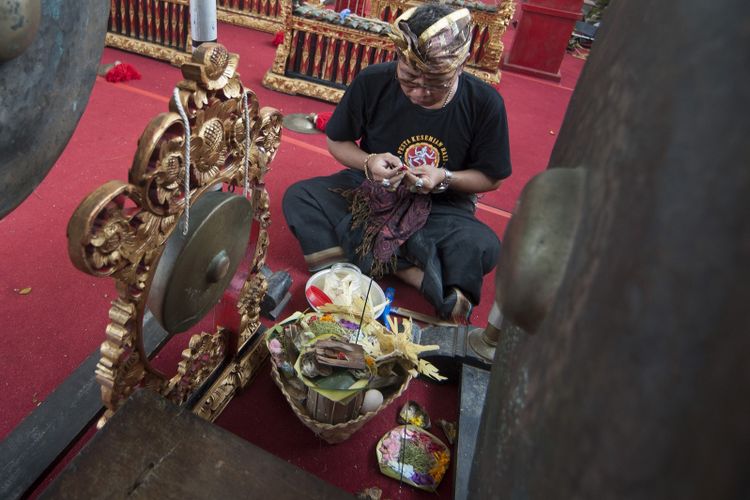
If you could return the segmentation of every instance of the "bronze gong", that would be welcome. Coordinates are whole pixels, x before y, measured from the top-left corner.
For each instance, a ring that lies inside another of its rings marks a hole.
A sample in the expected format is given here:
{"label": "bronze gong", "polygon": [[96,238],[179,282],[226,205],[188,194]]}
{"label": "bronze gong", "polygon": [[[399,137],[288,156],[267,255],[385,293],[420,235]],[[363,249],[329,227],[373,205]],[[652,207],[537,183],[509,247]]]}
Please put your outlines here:
{"label": "bronze gong", "polygon": [[[498,267],[502,283],[499,293],[507,322],[501,327],[466,498],[579,499],[749,499],[748,460],[750,453],[750,366],[747,359],[750,348],[750,167],[750,142],[746,138],[750,125],[750,2],[735,0],[709,2],[622,0],[610,2],[590,55],[573,94],[549,163],[551,168],[527,186],[503,242],[504,246]],[[510,325],[516,320],[524,331]]]}
{"label": "bronze gong", "polygon": [[316,115],[314,113],[308,114],[302,113],[286,114],[282,122],[284,127],[295,132],[307,134],[311,134],[322,133],[315,126]]}
{"label": "bronze gong", "polygon": [[[38,30],[29,25],[20,40],[12,30],[0,29],[0,47],[16,47],[8,52],[0,63],[0,218],[5,216],[25,199],[45,177],[67,144],[87,104],[104,46],[109,6],[106,0],[82,0],[78,1],[51,0],[42,2]],[[26,4],[35,3],[15,0],[1,7],[24,10]]]}
{"label": "bronze gong", "polygon": [[190,209],[187,235],[183,234],[184,216],[168,240],[156,269],[150,291],[147,305],[168,333],[184,332],[197,323],[218,302],[244,257],[248,244],[253,216],[252,205],[245,197],[225,192],[210,192],[201,196]]}

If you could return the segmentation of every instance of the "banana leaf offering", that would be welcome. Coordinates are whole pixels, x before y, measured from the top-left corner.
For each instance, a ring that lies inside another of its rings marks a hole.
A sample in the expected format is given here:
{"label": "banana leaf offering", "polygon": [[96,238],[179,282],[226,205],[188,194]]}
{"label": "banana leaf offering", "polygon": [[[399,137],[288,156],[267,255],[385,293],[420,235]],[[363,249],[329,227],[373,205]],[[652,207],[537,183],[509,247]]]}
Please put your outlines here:
{"label": "banana leaf offering", "polygon": [[423,346],[412,342],[412,323],[406,319],[399,321],[391,318],[390,330],[374,319],[371,309],[361,299],[348,306],[329,304],[321,307],[319,312],[297,312],[268,330],[266,334],[266,342],[273,362],[288,384],[295,389],[295,396],[301,403],[312,391],[335,403],[346,404],[358,396],[361,402],[363,392],[374,389],[383,390],[402,384],[408,376],[422,375],[438,380],[444,379],[433,365],[418,356],[423,352],[435,349],[439,346]]}

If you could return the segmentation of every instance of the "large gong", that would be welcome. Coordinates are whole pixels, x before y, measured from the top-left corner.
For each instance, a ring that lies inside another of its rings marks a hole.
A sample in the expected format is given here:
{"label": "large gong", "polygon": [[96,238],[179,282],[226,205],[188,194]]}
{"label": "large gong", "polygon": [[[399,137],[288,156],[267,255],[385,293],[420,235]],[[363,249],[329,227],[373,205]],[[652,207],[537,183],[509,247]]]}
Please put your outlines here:
{"label": "large gong", "polygon": [[74,1],[54,0],[9,0],[0,2],[0,219],[22,202],[45,177],[67,144],[87,104],[104,46],[109,5],[106,0],[78,0]]}
{"label": "large gong", "polygon": [[504,239],[499,292],[505,317],[525,330],[504,325],[497,347],[467,498],[571,499],[750,499],[748,467],[750,452],[750,313],[750,140],[750,3],[743,0],[705,2],[617,0],[610,3],[589,59],[574,93],[550,161],[550,168],[526,186]]}

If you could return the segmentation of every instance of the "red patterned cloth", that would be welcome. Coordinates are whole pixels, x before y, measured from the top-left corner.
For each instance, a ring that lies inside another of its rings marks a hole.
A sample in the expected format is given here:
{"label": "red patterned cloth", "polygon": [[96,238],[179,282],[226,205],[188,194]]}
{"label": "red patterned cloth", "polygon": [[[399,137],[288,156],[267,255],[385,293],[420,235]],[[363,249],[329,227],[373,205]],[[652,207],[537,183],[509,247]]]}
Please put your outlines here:
{"label": "red patterned cloth", "polygon": [[364,227],[363,239],[356,253],[361,257],[371,254],[373,258],[371,274],[374,278],[396,271],[398,248],[417,231],[424,226],[430,213],[432,205],[430,195],[413,194],[402,184],[394,191],[388,191],[378,183],[367,180],[356,189],[341,193],[351,202],[352,228]]}

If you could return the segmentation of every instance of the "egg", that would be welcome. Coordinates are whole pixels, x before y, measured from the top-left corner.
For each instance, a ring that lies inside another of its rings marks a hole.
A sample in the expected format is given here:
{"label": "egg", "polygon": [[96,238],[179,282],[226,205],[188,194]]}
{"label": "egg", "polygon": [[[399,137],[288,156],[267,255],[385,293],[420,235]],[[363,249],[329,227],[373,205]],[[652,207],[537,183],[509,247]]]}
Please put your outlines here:
{"label": "egg", "polygon": [[382,405],[384,399],[383,395],[379,390],[375,389],[366,390],[360,412],[364,414],[375,411]]}

